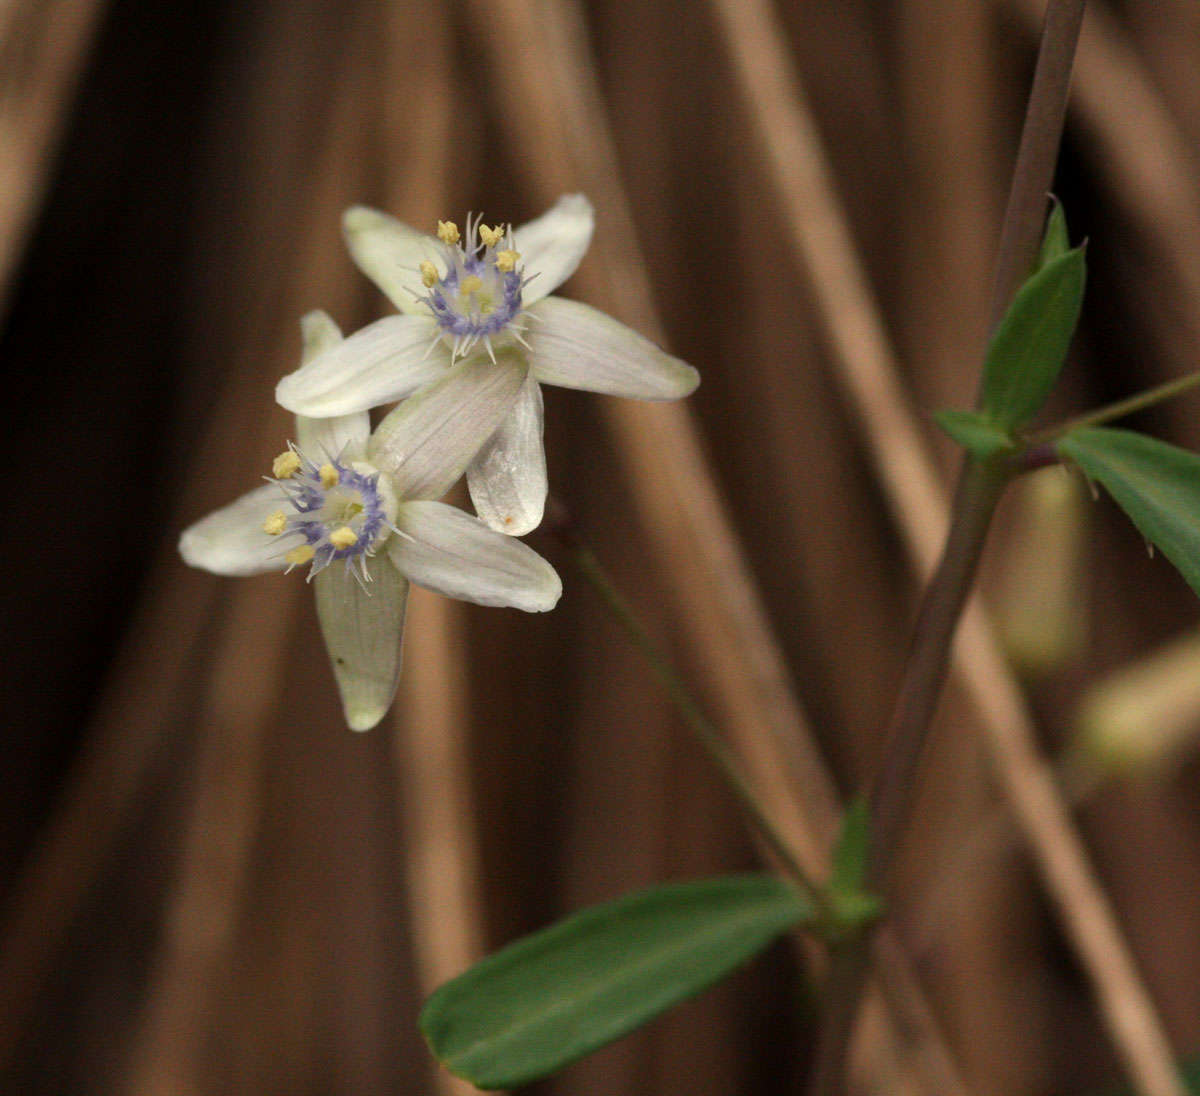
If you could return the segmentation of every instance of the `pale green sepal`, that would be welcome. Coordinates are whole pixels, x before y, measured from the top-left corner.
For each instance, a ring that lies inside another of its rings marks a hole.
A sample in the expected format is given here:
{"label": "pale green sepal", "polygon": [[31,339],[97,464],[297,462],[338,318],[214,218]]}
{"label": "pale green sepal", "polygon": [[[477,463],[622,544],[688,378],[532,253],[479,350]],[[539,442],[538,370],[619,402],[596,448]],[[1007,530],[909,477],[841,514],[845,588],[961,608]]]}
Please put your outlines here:
{"label": "pale green sepal", "polygon": [[341,342],[343,338],[339,325],[324,310],[314,310],[305,314],[300,321],[302,340],[301,366]]}
{"label": "pale green sepal", "polygon": [[1051,261],[1028,279],[1018,292],[992,338],[984,365],[982,410],[1000,429],[1011,430],[1025,424],[1039,411],[1051,391],[1061,369],[1080,314],[1085,284],[1085,261],[1083,248],[1077,248]]}
{"label": "pale green sepal", "polygon": [[590,202],[582,193],[562,196],[555,205],[540,217],[515,229],[513,233],[514,247],[518,252],[525,276],[531,279],[523,290],[523,304],[527,307],[552,293],[574,273],[590,244],[594,227],[594,213]]}
{"label": "pale green sepal", "polygon": [[999,452],[1011,448],[1014,443],[1009,434],[992,423],[987,416],[978,412],[955,409],[943,409],[934,413],[934,419],[942,430],[976,457],[984,461]]}
{"label": "pale green sepal", "polygon": [[445,251],[434,237],[420,232],[389,215],[363,206],[354,206],[343,214],[343,234],[354,261],[401,313],[429,316],[429,307],[417,299],[430,292],[423,284],[419,266],[422,261],[432,261],[440,277],[445,274]]}
{"label": "pale green sepal", "polygon": [[543,436],[543,401],[540,386],[531,373],[526,379],[515,404],[496,432],[467,469],[467,478],[471,499],[479,518],[492,528],[510,536],[521,536],[538,527],[542,520],[548,485]]}
{"label": "pale green sepal", "polygon": [[1037,269],[1039,270],[1068,253],[1070,246],[1064,207],[1056,198],[1052,198],[1053,204],[1046,226],[1038,258]]}
{"label": "pale green sepal", "polygon": [[[324,418],[296,417],[296,443],[301,452],[317,464],[340,456],[347,461],[361,460],[365,456],[366,442],[370,432],[369,415],[365,410],[347,415]],[[301,317],[303,347],[301,361],[303,365],[325,353],[343,341],[342,333],[334,320],[322,310],[314,310]]]}
{"label": "pale green sepal", "polygon": [[1098,427],[1086,427],[1070,431],[1056,442],[1057,453],[1075,463],[1090,479],[1104,487],[1147,540],[1161,550],[1196,593],[1200,596],[1200,456],[1133,431]]}
{"label": "pale green sepal", "polygon": [[378,426],[368,445],[368,460],[391,478],[399,499],[435,499],[444,494],[459,479],[508,414],[518,396],[529,370],[523,357],[511,350],[498,352],[495,364],[482,352],[460,362],[444,376],[395,408]]}
{"label": "pale green sepal", "polygon": [[636,1028],[730,973],[789,929],[812,918],[812,909],[795,890],[773,876],[746,875],[671,884],[646,890],[583,911],[504,948],[437,990],[421,1012],[420,1027],[434,1054],[455,1073],[483,1089],[514,1088],[544,1077]]}
{"label": "pale green sepal", "polygon": [[402,636],[409,583],[383,554],[366,558],[367,580],[338,560],[312,577],[318,616],[340,693],[347,724],[354,731],[366,731],[378,724],[389,708],[396,691],[401,664]]}
{"label": "pale green sepal", "polygon": [[281,544],[279,538],[264,533],[263,524],[276,511],[290,509],[281,488],[274,484],[264,484],[195,523],[182,533],[179,543],[180,554],[189,565],[222,575],[239,577],[284,570],[287,565],[282,555],[294,542]]}
{"label": "pale green sepal", "polygon": [[395,520],[397,532],[388,539],[387,550],[394,566],[416,584],[450,597],[488,606],[517,608],[529,612],[545,612],[555,607],[563,591],[560,578],[548,562],[520,541],[491,529],[480,520],[442,503],[431,501],[412,501],[399,504]]}
{"label": "pale green sepal", "polygon": [[699,374],[692,366],[669,354],[633,330],[590,306],[558,297],[544,299],[529,311],[535,321],[528,329],[529,363],[534,376],[541,382],[610,395],[649,400],[676,400],[690,395],[700,382]]}
{"label": "pale green sepal", "polygon": [[344,463],[360,462],[365,456],[370,430],[370,419],[367,411],[359,411],[348,415],[325,418],[312,418],[304,416],[296,416],[296,442],[300,453],[319,466],[329,460],[339,459]]}

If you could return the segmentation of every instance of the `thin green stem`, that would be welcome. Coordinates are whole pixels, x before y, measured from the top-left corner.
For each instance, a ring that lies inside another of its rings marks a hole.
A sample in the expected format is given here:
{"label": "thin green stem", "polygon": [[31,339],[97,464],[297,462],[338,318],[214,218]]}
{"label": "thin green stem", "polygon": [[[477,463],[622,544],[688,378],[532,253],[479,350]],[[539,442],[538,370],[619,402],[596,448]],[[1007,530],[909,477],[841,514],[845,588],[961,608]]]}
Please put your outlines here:
{"label": "thin green stem", "polygon": [[827,901],[822,890],[806,873],[786,840],[775,826],[722,734],[708,718],[682,678],[654,640],[630,603],[618,589],[590,547],[560,530],[560,536],[568,546],[579,569],[596,591],[616,622],[623,628],[667,694],[680,717],[708,756],[755,826],[768,847],[813,906],[819,925],[827,920]]}
{"label": "thin green stem", "polygon": [[[976,572],[994,509],[1012,472],[1000,462],[967,459],[959,478],[945,551],[925,597],[889,729],[885,756],[872,789],[872,855],[868,867],[868,886],[882,890],[911,813],[919,766],[928,736],[929,726],[948,671],[952,638]],[[1071,73],[1086,0],[1048,0],[1037,62],[1001,235],[992,300],[992,324],[998,323],[1036,259],[1064,121]],[[870,967],[870,926],[835,947],[809,1091],[814,1096],[834,1096],[844,1090],[842,1081],[849,1042]]]}
{"label": "thin green stem", "polygon": [[1032,434],[1026,440],[1030,447],[1054,441],[1071,430],[1083,427],[1100,425],[1126,416],[1165,401],[1200,386],[1200,371],[1185,376],[1146,390],[1124,399],[1072,418]]}

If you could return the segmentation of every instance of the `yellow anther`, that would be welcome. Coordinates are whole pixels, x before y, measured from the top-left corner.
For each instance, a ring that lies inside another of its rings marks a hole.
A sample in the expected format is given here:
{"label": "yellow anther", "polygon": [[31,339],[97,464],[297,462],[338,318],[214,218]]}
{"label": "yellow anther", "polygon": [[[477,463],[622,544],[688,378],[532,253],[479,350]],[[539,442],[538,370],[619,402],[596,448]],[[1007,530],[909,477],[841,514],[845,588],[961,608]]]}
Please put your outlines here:
{"label": "yellow anther", "polygon": [[325,463],[319,470],[318,474],[322,487],[328,490],[337,485],[339,481],[339,471],[330,463]]}
{"label": "yellow anther", "polygon": [[436,268],[433,263],[427,260],[424,260],[419,264],[423,285],[428,288],[432,288],[438,281],[438,273]]}
{"label": "yellow anther", "polygon": [[264,533],[273,536],[281,534],[287,526],[287,519],[285,513],[281,510],[277,510],[268,516],[265,520],[262,527]]}
{"label": "yellow anther", "polygon": [[498,225],[493,228],[489,228],[485,225],[479,224],[478,231],[481,241],[488,247],[493,247],[503,239],[504,235],[504,229]]}
{"label": "yellow anther", "polygon": [[355,532],[348,526],[343,526],[329,534],[329,540],[335,549],[340,550],[348,549],[357,543],[359,538]]}
{"label": "yellow anther", "polygon": [[483,286],[482,279],[476,275],[469,275],[461,281],[459,288],[461,295],[467,295],[479,291]]}
{"label": "yellow anther", "polygon": [[457,226],[454,222],[440,221],[439,219],[437,227],[437,237],[444,243],[448,245],[454,245],[458,243],[461,237]]}
{"label": "yellow anther", "polygon": [[284,558],[286,562],[293,566],[301,566],[309,562],[313,559],[315,552],[312,546],[305,544],[292,549],[285,554]]}
{"label": "yellow anther", "polygon": [[520,254],[514,250],[508,249],[497,252],[495,263],[497,269],[503,272],[508,272],[513,270],[517,261],[520,259]]}
{"label": "yellow anther", "polygon": [[295,451],[287,450],[274,458],[272,469],[274,477],[280,479],[291,478],[301,468],[301,459]]}

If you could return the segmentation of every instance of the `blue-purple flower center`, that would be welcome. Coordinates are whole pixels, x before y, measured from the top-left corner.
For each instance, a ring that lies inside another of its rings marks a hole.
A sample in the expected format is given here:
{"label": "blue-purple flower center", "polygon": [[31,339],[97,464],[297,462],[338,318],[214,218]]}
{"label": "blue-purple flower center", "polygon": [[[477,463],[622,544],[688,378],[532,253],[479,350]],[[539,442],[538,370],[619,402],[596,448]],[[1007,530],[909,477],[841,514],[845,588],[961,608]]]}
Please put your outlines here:
{"label": "blue-purple flower center", "polygon": [[368,466],[332,459],[319,466],[302,453],[292,450],[294,457],[287,465],[287,474],[279,475],[279,460],[275,480],[283,490],[291,510],[276,515],[276,524],[266,531],[285,537],[301,536],[304,542],[297,546],[294,538],[285,558],[295,566],[311,561],[311,575],[339,560],[350,564],[372,554],[392,528],[388,504],[390,492],[378,472]]}
{"label": "blue-purple flower center", "polygon": [[515,250],[511,228],[489,228],[481,223],[482,217],[467,217],[465,237],[461,237],[453,223],[439,223],[443,274],[431,261],[421,263],[422,280],[428,292],[420,299],[428,306],[455,358],[466,355],[481,341],[493,357],[496,341],[510,334],[519,339],[524,328],[519,321],[522,310],[522,290],[527,280],[518,264],[521,255]]}

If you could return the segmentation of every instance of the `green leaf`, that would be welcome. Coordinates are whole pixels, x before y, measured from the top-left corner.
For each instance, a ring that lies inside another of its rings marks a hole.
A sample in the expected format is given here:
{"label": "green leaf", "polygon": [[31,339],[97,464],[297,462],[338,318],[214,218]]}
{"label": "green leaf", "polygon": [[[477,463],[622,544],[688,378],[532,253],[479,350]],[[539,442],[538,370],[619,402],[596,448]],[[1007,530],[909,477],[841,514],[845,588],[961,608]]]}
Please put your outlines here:
{"label": "green leaf", "polygon": [[1146,539],[1158,547],[1180,572],[1195,592],[1200,595],[1200,456],[1135,432],[1110,428],[1088,427],[1071,431],[1056,442],[1057,453],[1078,465],[1090,479],[1103,485]]}
{"label": "green leaf", "polygon": [[1061,369],[1080,314],[1085,282],[1084,249],[1078,248],[1050,261],[1022,285],[991,340],[984,367],[983,409],[992,422],[1005,431],[1020,427],[1036,414],[1051,391]]}
{"label": "green leaf", "polygon": [[870,805],[866,798],[861,795],[852,800],[845,813],[838,840],[833,852],[830,885],[832,890],[849,895],[861,892],[865,881],[868,857],[870,852]]}
{"label": "green leaf", "polygon": [[515,1087],[545,1076],[639,1026],[731,972],[782,933],[812,916],[811,906],[788,884],[767,875],[743,875],[664,885],[585,910],[502,949],[434,992],[421,1012],[420,1027],[434,1054],[453,1072],[484,1089]]}
{"label": "green leaf", "polygon": [[992,422],[988,416],[978,412],[953,409],[943,409],[934,413],[934,419],[944,432],[979,459],[986,459],[998,452],[1012,447],[1014,443],[1010,435]]}
{"label": "green leaf", "polygon": [[1063,205],[1056,199],[1052,199],[1054,203],[1048,219],[1038,259],[1037,268],[1041,269],[1053,261],[1068,253],[1070,249],[1067,225]]}

